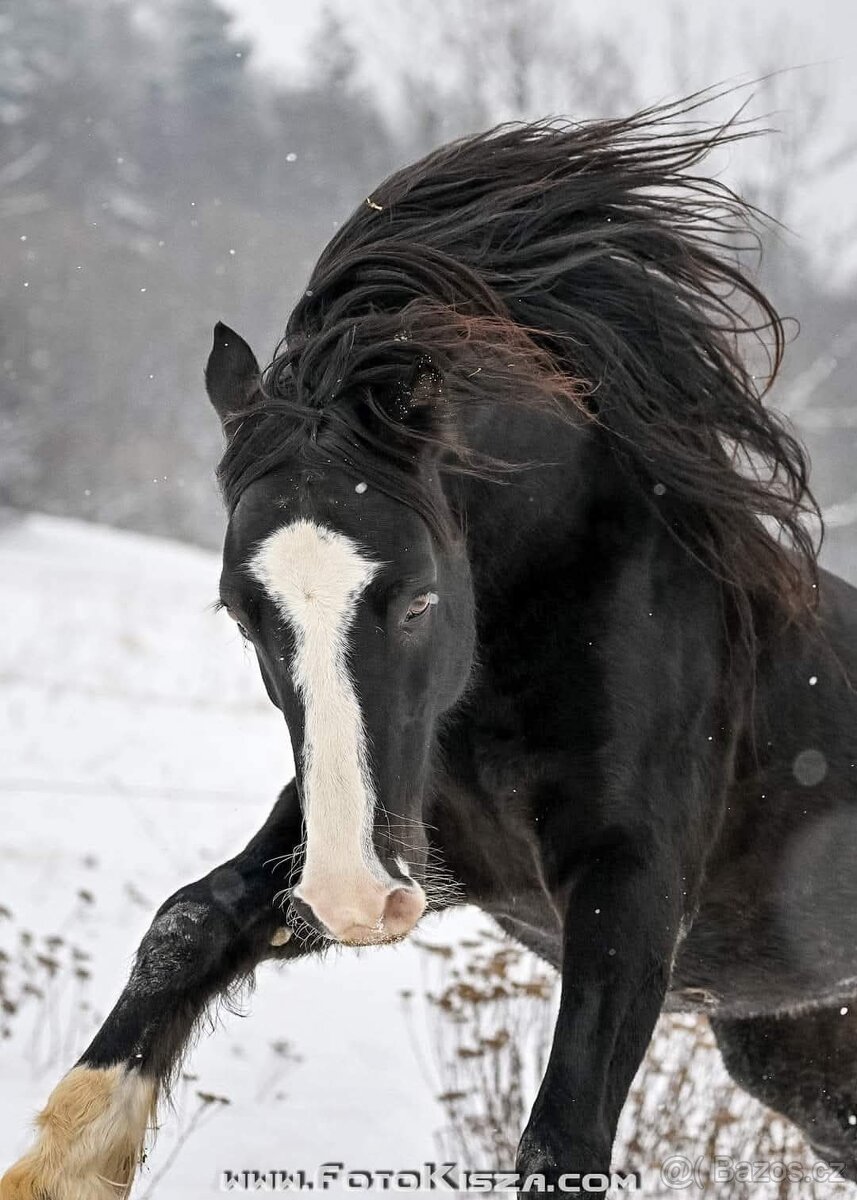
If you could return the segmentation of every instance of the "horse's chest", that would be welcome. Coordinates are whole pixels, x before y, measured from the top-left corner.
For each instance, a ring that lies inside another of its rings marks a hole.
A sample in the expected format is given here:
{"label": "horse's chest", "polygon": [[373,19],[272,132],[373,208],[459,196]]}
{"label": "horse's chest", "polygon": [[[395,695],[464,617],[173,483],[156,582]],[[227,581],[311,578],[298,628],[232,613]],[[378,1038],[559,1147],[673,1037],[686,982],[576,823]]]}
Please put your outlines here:
{"label": "horse's chest", "polygon": [[489,797],[479,788],[448,782],[435,819],[443,857],[462,890],[466,901],[477,906],[493,918],[514,938],[553,963],[559,964],[561,957],[561,922],[558,910],[545,882],[542,852],[535,832],[526,789],[509,788],[504,795]]}

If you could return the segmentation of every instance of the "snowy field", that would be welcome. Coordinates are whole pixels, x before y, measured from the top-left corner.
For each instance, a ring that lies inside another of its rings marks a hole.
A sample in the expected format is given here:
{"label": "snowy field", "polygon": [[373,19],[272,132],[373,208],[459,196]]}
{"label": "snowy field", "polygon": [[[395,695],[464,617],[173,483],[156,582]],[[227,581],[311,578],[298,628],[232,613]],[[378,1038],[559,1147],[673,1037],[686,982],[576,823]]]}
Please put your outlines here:
{"label": "snowy field", "polygon": [[[171,892],[234,853],[260,824],[292,769],[285,724],[266,698],[256,666],[227,617],[209,608],[217,593],[219,562],[214,555],[144,537],[38,515],[0,524],[0,600],[5,631],[0,650],[0,944],[9,961],[0,962],[6,1038],[0,1041],[0,1167],[5,1167],[28,1144],[26,1125],[58,1078],[77,1059],[124,983],[135,948],[158,904]],[[403,988],[419,994],[424,968],[417,950],[407,944],[305,961],[286,968],[262,967],[243,1019],[226,1013],[213,1037],[204,1035],[187,1063],[176,1116],[166,1122],[134,1196],[170,1200],[190,1200],[215,1194],[225,1169],[308,1168],[333,1158],[356,1167],[402,1168],[433,1158],[433,1134],[443,1120],[425,1046],[421,1050],[399,995]],[[444,918],[444,932],[468,926],[464,915]],[[198,1091],[228,1098],[229,1105],[200,1102]]]}

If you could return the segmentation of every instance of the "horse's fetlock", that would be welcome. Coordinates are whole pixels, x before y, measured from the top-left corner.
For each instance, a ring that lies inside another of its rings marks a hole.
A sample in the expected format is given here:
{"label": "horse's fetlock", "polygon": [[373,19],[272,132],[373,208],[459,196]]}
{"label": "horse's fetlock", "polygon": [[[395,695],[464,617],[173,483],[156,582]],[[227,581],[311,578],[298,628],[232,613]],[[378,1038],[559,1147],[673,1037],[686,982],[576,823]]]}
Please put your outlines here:
{"label": "horse's fetlock", "polygon": [[0,1200],[121,1200],[128,1195],[140,1162],[146,1131],[154,1117],[157,1094],[156,1081],[122,1065],[96,1069],[83,1065],[75,1067],[56,1087],[36,1120],[37,1138],[33,1149],[8,1170],[0,1182]]}

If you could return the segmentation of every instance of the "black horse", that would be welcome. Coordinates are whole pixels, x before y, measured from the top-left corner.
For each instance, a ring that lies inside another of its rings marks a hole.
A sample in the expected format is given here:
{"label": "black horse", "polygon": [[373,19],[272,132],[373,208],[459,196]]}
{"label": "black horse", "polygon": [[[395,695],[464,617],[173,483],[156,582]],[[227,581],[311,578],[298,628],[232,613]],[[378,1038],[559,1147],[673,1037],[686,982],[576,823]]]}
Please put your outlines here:
{"label": "black horse", "polygon": [[298,771],[245,851],[165,902],[144,939],[127,989],[78,1064],[57,1087],[41,1117],[37,1147],[5,1176],[0,1195],[65,1200],[114,1196],[132,1181],[146,1124],[206,1006],[268,959],[288,960],[338,942],[366,944],[405,937],[427,907],[472,902],[562,973],[561,1001],[550,1061],[518,1154],[521,1173],[608,1172],[618,1115],[662,1010],[706,1011],[736,1081],[801,1127],[820,1154],[857,1177],[857,787],[857,591],[818,569],[805,518],[814,511],[803,450],[763,401],[741,338],[769,330],[769,378],[776,374],[784,340],[778,315],[734,259],[752,214],[728,189],[695,173],[708,150],[745,135],[742,127],[690,128],[679,105],[602,123],[507,127],[451,144],[386,180],[354,213],[323,253],[265,373],[240,337],[219,324],[205,379],[228,439],[219,475],[229,514],[220,597],[255,651],[268,694],[287,721]]}

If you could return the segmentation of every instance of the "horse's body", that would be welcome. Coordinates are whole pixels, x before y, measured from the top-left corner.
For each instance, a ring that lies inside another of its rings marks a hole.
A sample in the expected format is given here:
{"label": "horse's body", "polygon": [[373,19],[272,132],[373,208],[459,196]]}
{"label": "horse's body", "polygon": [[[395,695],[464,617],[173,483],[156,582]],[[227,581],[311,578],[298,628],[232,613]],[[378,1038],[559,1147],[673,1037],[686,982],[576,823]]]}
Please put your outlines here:
{"label": "horse's body", "polygon": [[[531,478],[518,479],[501,490],[478,482],[469,508],[471,539],[488,573],[504,562],[511,605],[487,610],[478,641],[484,652],[477,681],[444,738],[446,774],[438,780],[437,841],[470,900],[493,914],[510,934],[559,968],[562,960],[562,928],[546,865],[524,876],[508,864],[550,863],[552,845],[584,846],[602,831],[600,753],[609,759],[631,743],[637,708],[667,734],[672,722],[691,719],[695,680],[682,647],[688,614],[705,611],[680,591],[688,562],[634,496],[605,495],[598,455],[586,448],[564,490],[551,479],[543,494],[556,511],[554,539],[548,514],[533,513],[532,540],[523,554],[509,553],[509,515],[539,496]],[[808,629],[790,628],[769,639],[754,679],[755,692],[745,711],[727,712],[711,734],[726,745],[734,738],[735,762],[724,781],[723,804],[708,847],[698,911],[678,950],[666,1004],[672,1010],[703,1009],[724,1019],[846,1003],[857,994],[857,731],[857,589],[822,570],[818,624]],[[594,699],[616,691],[605,677],[611,644],[627,681],[628,718],[611,749]],[[601,527],[592,508],[610,504],[614,525],[606,553],[567,532]],[[538,797],[552,786],[575,798],[556,815]],[[712,632],[703,625],[690,631],[699,646],[698,672],[713,669],[702,656]],[[643,649],[653,620],[661,623],[650,650]],[[549,637],[540,632],[545,612],[554,613]],[[665,608],[676,627],[674,637],[663,627]],[[653,686],[652,669],[663,672],[664,689]],[[556,431],[543,453],[557,455]],[[696,581],[706,591],[704,571]]]}
{"label": "horse's body", "polygon": [[[835,1007],[842,1025],[840,1006],[852,1004],[857,993],[857,801],[850,757],[854,741],[853,698],[842,669],[857,678],[857,590],[822,571],[822,611],[829,614],[831,647],[838,648],[838,662],[829,648],[789,637],[762,688],[753,737],[769,748],[759,767],[736,779],[727,793],[723,826],[711,850],[699,911],[677,955],[664,1005],[664,1011],[705,1012],[721,1019],[794,1014],[811,1009]],[[479,787],[440,784],[436,843],[454,863],[468,900],[492,915],[510,935],[560,970],[562,963],[562,929],[555,899],[545,890],[541,872],[507,874],[508,853],[524,864],[543,853],[534,834],[527,768],[512,750],[505,761],[506,788],[512,803],[486,813]],[[830,692],[813,714],[802,693],[818,675],[821,662]],[[829,751],[840,744],[836,779],[818,787]],[[586,691],[586,672],[572,669],[581,664],[569,655],[569,672]],[[783,710],[783,699],[790,696],[806,722],[794,721],[794,709]],[[504,769],[502,749],[490,770]],[[475,857],[470,851],[474,846],[486,852]]]}
{"label": "horse's body", "polygon": [[[299,774],[243,853],[165,902],[143,943],[128,990],[47,1109],[40,1144],[5,1180],[6,1196],[99,1197],[95,1177],[131,1179],[146,1117],[207,1002],[266,958],[290,959],[336,941],[377,942],[405,935],[428,904],[475,903],[562,973],[562,996],[551,1060],[518,1156],[522,1172],[606,1171],[620,1108],[663,1008],[708,1012],[729,1069],[746,1088],[791,1117],[827,1157],[857,1174],[857,775],[857,591],[815,567],[799,518],[808,494],[802,451],[763,407],[719,319],[736,317],[718,289],[735,285],[781,333],[765,299],[711,249],[713,201],[735,214],[738,204],[712,187],[688,201],[685,172],[716,138],[660,132],[649,113],[622,124],[514,131],[461,144],[388,181],[326,250],[261,391],[256,359],[237,335],[219,325],[206,382],[230,439],[220,474],[230,514],[221,598],[254,646],[269,694],[289,724]],[[726,446],[770,464],[770,480],[738,470]],[[777,523],[796,549],[789,555],[759,518]],[[685,197],[676,203],[646,198],[674,187]]]}

